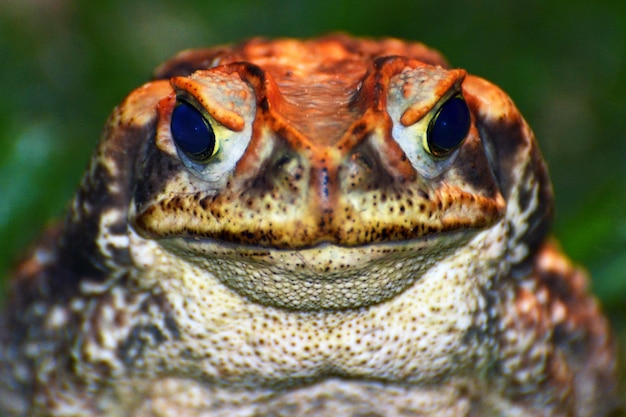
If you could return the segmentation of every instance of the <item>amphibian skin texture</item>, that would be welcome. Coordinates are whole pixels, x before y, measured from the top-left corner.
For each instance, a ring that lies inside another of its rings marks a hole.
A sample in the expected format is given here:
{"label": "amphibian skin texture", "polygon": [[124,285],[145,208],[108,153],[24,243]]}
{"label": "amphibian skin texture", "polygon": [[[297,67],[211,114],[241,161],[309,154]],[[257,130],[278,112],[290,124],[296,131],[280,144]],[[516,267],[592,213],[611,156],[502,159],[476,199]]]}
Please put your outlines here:
{"label": "amphibian skin texture", "polygon": [[47,231],[15,273],[0,321],[0,416],[244,417],[277,416],[605,416],[618,407],[615,347],[608,324],[588,290],[586,274],[572,265],[549,237],[553,199],[547,171],[532,132],[508,96],[490,82],[450,67],[438,53],[421,44],[393,39],[372,40],[337,35],[311,40],[251,40],[239,45],[184,51],[155,70],[154,80],[133,91],[113,112],[63,223]]}

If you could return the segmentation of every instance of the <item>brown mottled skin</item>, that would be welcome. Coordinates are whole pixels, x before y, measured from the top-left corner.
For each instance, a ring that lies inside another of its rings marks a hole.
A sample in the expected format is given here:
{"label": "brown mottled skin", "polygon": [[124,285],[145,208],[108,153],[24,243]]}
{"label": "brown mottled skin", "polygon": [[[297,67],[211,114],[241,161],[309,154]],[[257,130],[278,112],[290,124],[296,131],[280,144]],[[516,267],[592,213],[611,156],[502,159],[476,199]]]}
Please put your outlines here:
{"label": "brown mottled skin", "polygon": [[[552,189],[532,132],[506,94],[488,82],[459,69],[449,69],[441,55],[420,44],[391,39],[367,40],[338,35],[309,41],[255,39],[241,45],[183,52],[157,69],[154,80],[131,93],[114,111],[63,224],[47,231],[16,272],[0,323],[0,416],[554,416],[605,416],[617,407],[616,355],[608,324],[586,287],[587,279],[548,238],[552,209]],[[183,149],[173,131],[172,113],[183,102],[198,110],[216,135],[216,151],[200,160]],[[469,109],[470,127],[458,146],[442,150],[431,146],[431,128],[446,105],[461,96]]]}

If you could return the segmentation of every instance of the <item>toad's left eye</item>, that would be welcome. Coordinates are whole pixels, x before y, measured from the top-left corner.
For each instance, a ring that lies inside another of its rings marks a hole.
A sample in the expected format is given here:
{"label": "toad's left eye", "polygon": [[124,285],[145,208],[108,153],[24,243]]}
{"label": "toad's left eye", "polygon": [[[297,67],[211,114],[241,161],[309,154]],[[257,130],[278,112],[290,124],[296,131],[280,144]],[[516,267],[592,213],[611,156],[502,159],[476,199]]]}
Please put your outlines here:
{"label": "toad's left eye", "polygon": [[437,157],[441,157],[445,156],[460,146],[467,135],[470,127],[470,115],[468,107],[464,99],[460,95],[456,95],[447,100],[440,108],[429,124],[427,135],[427,144],[429,153]]}
{"label": "toad's left eye", "polygon": [[179,150],[183,152],[189,159],[199,163],[206,163],[217,153],[218,147],[214,131],[211,125],[199,111],[189,103],[182,101],[174,109],[171,118],[171,132],[175,143]]}

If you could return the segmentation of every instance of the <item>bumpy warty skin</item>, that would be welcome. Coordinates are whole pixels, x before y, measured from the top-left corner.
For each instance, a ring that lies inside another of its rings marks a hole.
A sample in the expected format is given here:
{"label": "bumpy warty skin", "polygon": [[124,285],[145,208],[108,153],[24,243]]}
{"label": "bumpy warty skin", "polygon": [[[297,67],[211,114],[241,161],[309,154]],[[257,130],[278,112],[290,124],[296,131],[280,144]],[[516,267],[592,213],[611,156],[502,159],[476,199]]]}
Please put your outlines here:
{"label": "bumpy warty skin", "polygon": [[[115,109],[63,223],[47,231],[15,273],[0,324],[0,414],[4,416],[489,416],[604,416],[617,407],[616,353],[607,322],[587,288],[587,276],[570,263],[548,236],[552,212],[552,189],[532,132],[508,96],[493,84],[459,69],[450,69],[442,56],[421,44],[392,39],[372,40],[336,35],[307,41],[254,39],[237,46],[185,51],[157,69],[154,80],[135,90]],[[176,106],[190,106],[216,138],[206,157],[189,152],[184,141],[171,133],[180,127]],[[443,117],[453,112],[468,123],[458,142],[448,146],[434,137]]]}

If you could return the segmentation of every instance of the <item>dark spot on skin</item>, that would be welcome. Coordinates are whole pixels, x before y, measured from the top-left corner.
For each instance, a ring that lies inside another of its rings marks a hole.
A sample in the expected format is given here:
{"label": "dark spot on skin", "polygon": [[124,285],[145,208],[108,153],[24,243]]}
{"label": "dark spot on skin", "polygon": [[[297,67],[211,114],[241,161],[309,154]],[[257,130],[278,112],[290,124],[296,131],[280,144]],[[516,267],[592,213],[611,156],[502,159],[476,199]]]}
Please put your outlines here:
{"label": "dark spot on skin", "polygon": [[244,62],[243,65],[246,71],[249,75],[258,79],[263,83],[265,82],[265,72],[263,69],[256,65],[252,64],[248,62]]}
{"label": "dark spot on skin", "polygon": [[200,206],[206,211],[207,210],[210,208],[211,198],[207,197],[205,197],[199,201]]}
{"label": "dark spot on skin", "polygon": [[382,56],[384,57],[379,57],[374,60],[373,65],[374,67],[377,71],[381,71],[387,62],[395,59],[398,57],[392,56]]}
{"label": "dark spot on skin", "polygon": [[112,254],[112,256],[118,264],[125,265],[132,265],[132,259],[128,250],[124,248],[119,248],[109,245],[107,245],[108,254]]}
{"label": "dark spot on skin", "polygon": [[378,82],[374,85],[373,94],[375,107],[379,107],[381,98],[384,94],[384,89],[383,85],[379,82]]}
{"label": "dark spot on skin", "polygon": [[166,328],[170,333],[172,337],[176,340],[180,339],[181,335],[180,330],[178,324],[173,317],[169,314],[168,313],[165,317],[164,322]]}
{"label": "dark spot on skin", "polygon": [[269,109],[269,105],[267,97],[264,97],[259,101],[258,106],[262,111],[267,112]]}
{"label": "dark spot on skin", "polygon": [[321,190],[325,198],[328,198],[330,194],[330,191],[328,186],[330,182],[330,179],[328,174],[328,170],[325,166],[321,171],[322,176],[321,180],[322,190]]}
{"label": "dark spot on skin", "polygon": [[473,325],[468,328],[464,334],[462,338],[462,343],[468,346],[476,346],[482,344],[486,340],[488,335],[484,331],[484,330],[477,326]]}
{"label": "dark spot on skin", "polygon": [[366,124],[364,123],[360,123],[353,127],[353,129],[352,132],[354,136],[359,136],[366,128]]}
{"label": "dark spot on skin", "polygon": [[533,186],[533,173],[531,169],[531,164],[526,164],[524,172],[521,178],[521,185],[519,188],[518,199],[517,203],[520,208],[520,211],[525,211],[527,210],[535,188]]}
{"label": "dark spot on skin", "polygon": [[124,236],[127,232],[127,225],[126,221],[122,221],[114,223],[113,224],[109,226],[109,232],[112,234],[120,235],[124,234]]}
{"label": "dark spot on skin", "polygon": [[154,325],[143,325],[134,327],[131,331],[130,334],[117,348],[117,355],[130,369],[138,358],[142,356],[145,349],[154,347],[164,342],[167,339],[160,329]]}
{"label": "dark spot on skin", "polygon": [[428,194],[423,190],[422,189],[418,189],[418,193],[419,197],[424,198],[422,199],[430,200],[430,198]]}

